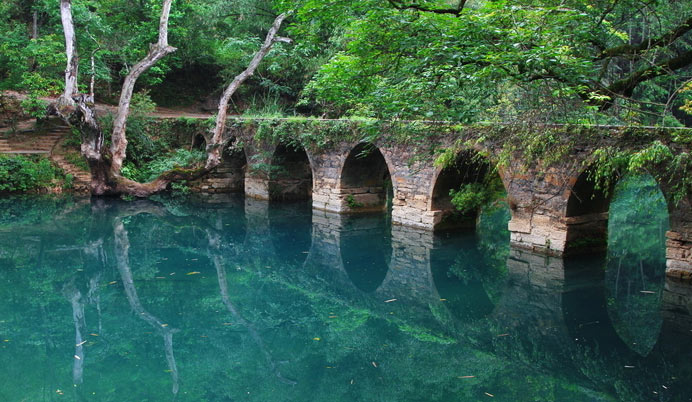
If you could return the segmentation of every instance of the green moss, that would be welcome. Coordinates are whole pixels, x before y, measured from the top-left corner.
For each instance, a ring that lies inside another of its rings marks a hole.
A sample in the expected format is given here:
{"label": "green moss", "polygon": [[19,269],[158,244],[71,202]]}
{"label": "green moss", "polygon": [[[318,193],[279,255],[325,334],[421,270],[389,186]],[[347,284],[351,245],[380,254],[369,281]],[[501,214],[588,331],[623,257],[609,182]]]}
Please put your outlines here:
{"label": "green moss", "polygon": [[[373,142],[406,145],[415,150],[410,163],[420,160],[432,161],[437,154],[435,166],[444,168],[462,149],[475,149],[496,168],[516,167],[516,161],[520,161],[521,169],[531,169],[537,174],[545,173],[553,166],[574,158],[574,149],[583,148],[592,154],[584,161],[584,168],[591,167],[594,177],[603,188],[609,188],[614,179],[627,172],[646,171],[654,175],[659,182],[671,183],[669,198],[677,202],[692,192],[690,149],[692,134],[690,130],[673,128],[584,126],[572,125],[510,125],[488,124],[463,125],[420,121],[385,121],[373,119],[350,119],[326,120],[307,117],[232,119],[227,122],[228,136],[236,138],[236,145],[251,139],[256,143],[269,145],[281,143],[303,146],[312,153],[325,152],[343,142]],[[194,135],[207,133],[214,125],[213,119],[180,119],[161,119],[151,122],[147,127],[148,136],[169,143],[169,149],[189,146]]]}

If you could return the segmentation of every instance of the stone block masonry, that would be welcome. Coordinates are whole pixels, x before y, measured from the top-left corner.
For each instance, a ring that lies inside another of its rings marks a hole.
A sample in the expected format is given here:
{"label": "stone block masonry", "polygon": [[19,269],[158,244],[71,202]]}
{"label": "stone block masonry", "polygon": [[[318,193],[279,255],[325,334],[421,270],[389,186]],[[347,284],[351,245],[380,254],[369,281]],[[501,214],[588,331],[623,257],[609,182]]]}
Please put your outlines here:
{"label": "stone block masonry", "polygon": [[[447,218],[458,213],[449,201],[449,191],[469,182],[468,171],[482,171],[477,167],[470,169],[481,154],[487,159],[487,166],[494,166],[503,150],[502,144],[488,141],[459,148],[460,139],[479,137],[478,133],[468,135],[463,127],[428,137],[424,142],[396,141],[385,135],[373,136],[371,131],[359,132],[358,123],[343,121],[312,121],[295,123],[297,129],[290,135],[268,138],[258,135],[258,122],[231,122],[234,128],[227,131],[235,143],[243,143],[243,152],[232,155],[215,172],[195,185],[196,190],[207,192],[243,191],[247,197],[268,200],[301,197],[309,198],[314,209],[342,214],[351,214],[390,210],[392,224],[431,231],[445,227]],[[539,168],[527,162],[519,152],[504,162],[499,173],[506,190],[511,213],[509,228],[513,247],[537,253],[557,256],[606,250],[609,196],[589,180],[588,164],[599,143],[586,141],[571,146],[563,157],[550,163],[549,168]],[[690,208],[691,195],[672,203],[672,191],[669,180],[661,183],[661,189],[668,200],[671,228],[667,236],[667,274],[672,277],[688,280],[692,279],[692,212]],[[437,151],[450,148],[457,149],[459,158],[467,172],[449,172],[434,163]],[[317,146],[299,127],[309,127],[312,134],[344,127],[344,133]],[[591,138],[601,138],[604,144],[627,143],[628,137],[620,135],[611,136],[612,128],[602,128],[603,133]],[[290,125],[288,121],[278,121],[271,124]],[[440,129],[432,124],[430,130]]]}

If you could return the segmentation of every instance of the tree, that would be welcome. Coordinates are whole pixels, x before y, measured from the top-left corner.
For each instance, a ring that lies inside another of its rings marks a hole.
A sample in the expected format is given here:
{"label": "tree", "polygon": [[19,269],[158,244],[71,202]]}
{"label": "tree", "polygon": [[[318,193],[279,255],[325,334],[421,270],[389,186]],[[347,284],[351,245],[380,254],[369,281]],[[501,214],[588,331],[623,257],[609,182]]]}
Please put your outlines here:
{"label": "tree", "polygon": [[346,46],[321,68],[306,89],[304,101],[336,114],[347,113],[387,117],[422,118],[443,118],[460,121],[472,121],[491,117],[516,118],[535,112],[548,120],[569,121],[572,113],[579,118],[585,110],[595,110],[616,119],[661,124],[661,115],[669,114],[679,90],[692,75],[692,11],[682,2],[627,0],[563,1],[535,0],[509,1],[473,1],[403,0],[346,2],[337,1],[321,6],[312,0],[295,2],[286,1],[290,7],[298,7],[297,18],[302,29],[309,31],[315,20],[334,20],[345,26]]}
{"label": "tree", "polygon": [[142,197],[164,190],[171,181],[195,179],[214,169],[221,161],[221,152],[227,139],[223,138],[228,104],[232,95],[245,80],[253,75],[259,64],[276,42],[290,42],[290,39],[276,36],[286,16],[285,12],[275,18],[262,46],[245,70],[236,77],[225,90],[221,100],[214,130],[207,148],[207,160],[204,166],[172,170],[147,183],[139,183],[121,176],[122,164],[126,157],[127,142],[126,131],[127,120],[130,110],[130,104],[136,82],[140,76],[167,55],[177,50],[168,43],[169,18],[172,0],[163,0],[158,29],[158,41],[150,45],[148,53],[138,62],[131,67],[123,83],[118,106],[113,125],[110,149],[106,148],[104,134],[96,118],[90,96],[79,94],[77,83],[79,64],[76,52],[76,38],[74,24],[72,17],[72,0],[61,0],[61,17],[65,40],[65,51],[67,58],[64,92],[50,109],[69,124],[78,128],[82,135],[81,151],[88,161],[92,175],[91,189],[93,195],[116,194],[128,194]]}

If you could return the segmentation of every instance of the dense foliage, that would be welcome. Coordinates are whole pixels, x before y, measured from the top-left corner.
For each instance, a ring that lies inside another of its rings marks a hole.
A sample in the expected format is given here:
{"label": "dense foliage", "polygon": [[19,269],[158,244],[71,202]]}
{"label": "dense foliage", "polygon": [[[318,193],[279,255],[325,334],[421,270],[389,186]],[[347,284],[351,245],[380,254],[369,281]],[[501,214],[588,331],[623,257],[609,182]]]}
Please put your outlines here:
{"label": "dense foliage", "polygon": [[[148,88],[158,104],[205,104],[211,111],[220,86],[244,68],[277,12],[294,11],[287,30],[295,44],[276,46],[259,72],[236,97],[236,106],[256,114],[295,112],[334,116],[351,115],[373,117],[447,120],[467,122],[480,120],[636,123],[674,125],[689,121],[683,110],[689,110],[692,55],[692,13],[686,1],[553,1],[549,0],[385,1],[244,0],[231,2],[209,0],[192,2],[174,1],[170,23],[170,42],[179,49],[142,76],[139,88]],[[80,74],[84,92],[92,74],[96,80],[98,99],[113,99],[124,75],[154,39],[160,1],[98,0],[74,0],[73,4],[81,66]],[[8,0],[0,6],[0,89],[21,89],[38,95],[60,91],[65,58],[58,4],[50,1]]]}
{"label": "dense foliage", "polygon": [[[558,2],[541,0],[503,1],[340,1],[325,2],[306,0],[299,2],[297,28],[319,43],[334,30],[343,38],[337,52],[318,72],[306,89],[304,99],[322,107],[330,114],[348,113],[367,116],[442,119],[476,121],[480,119],[560,121],[617,121],[676,124],[670,113],[679,112],[681,90],[690,77],[692,12],[685,1],[576,1]],[[287,1],[285,7],[295,7],[295,2]]]}
{"label": "dense foliage", "polygon": [[[29,157],[20,155],[10,156],[0,154],[0,193],[6,192],[32,192],[44,190],[57,184],[56,179],[65,179],[61,171],[52,165],[49,159],[42,157]],[[69,177],[66,181],[70,182]]]}

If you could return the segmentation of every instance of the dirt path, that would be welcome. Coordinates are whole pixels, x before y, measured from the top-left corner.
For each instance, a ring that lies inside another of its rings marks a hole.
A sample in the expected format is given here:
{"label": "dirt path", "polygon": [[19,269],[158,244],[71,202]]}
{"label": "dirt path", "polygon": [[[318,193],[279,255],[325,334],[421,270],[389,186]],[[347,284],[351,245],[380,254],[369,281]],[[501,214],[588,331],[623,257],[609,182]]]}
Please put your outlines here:
{"label": "dirt path", "polygon": [[[213,117],[213,114],[193,111],[191,107],[178,109],[161,107],[157,106],[155,110],[151,115],[152,117],[163,118],[177,118],[182,117],[189,118],[204,119]],[[95,103],[95,108],[98,113],[115,113],[117,110],[117,106],[98,102]],[[2,95],[15,98],[21,101],[28,97],[26,94],[15,91],[3,91]],[[49,102],[53,102],[57,100],[57,97],[43,97],[40,99]]]}

